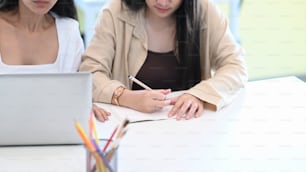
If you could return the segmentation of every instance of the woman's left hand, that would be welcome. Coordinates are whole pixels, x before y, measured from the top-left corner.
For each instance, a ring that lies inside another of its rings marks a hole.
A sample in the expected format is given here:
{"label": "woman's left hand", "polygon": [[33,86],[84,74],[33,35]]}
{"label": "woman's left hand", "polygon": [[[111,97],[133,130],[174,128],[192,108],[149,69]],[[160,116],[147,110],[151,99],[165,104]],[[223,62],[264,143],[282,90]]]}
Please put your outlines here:
{"label": "woman's left hand", "polygon": [[187,120],[192,118],[195,117],[195,118],[200,117],[204,109],[204,105],[203,101],[192,95],[187,93],[186,93],[182,95],[171,99],[171,104],[173,104],[174,105],[168,114],[168,117],[171,117],[176,116],[176,119],[179,120],[182,118],[184,118]]}
{"label": "woman's left hand", "polygon": [[97,105],[93,104],[92,110],[96,118],[101,122],[106,122],[104,121],[108,120],[108,116],[110,116],[110,112],[107,111],[102,108],[98,107]]}

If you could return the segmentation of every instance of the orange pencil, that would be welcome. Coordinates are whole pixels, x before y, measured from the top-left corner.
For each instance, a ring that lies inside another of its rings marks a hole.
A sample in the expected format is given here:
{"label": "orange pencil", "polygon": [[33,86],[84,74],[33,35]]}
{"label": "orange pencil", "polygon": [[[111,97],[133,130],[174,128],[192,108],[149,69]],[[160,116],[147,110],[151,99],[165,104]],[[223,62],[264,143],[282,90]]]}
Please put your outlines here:
{"label": "orange pencil", "polygon": [[95,149],[93,145],[92,145],[90,141],[87,137],[79,122],[76,122],[75,125],[79,134],[83,141],[85,145],[89,150],[90,151],[95,151]]}

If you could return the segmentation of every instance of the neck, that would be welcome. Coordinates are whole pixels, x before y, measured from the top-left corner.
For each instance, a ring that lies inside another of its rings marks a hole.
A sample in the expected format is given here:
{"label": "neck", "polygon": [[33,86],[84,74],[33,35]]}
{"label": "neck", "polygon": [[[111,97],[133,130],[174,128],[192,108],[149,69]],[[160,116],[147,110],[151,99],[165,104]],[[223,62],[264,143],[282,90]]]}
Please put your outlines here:
{"label": "neck", "polygon": [[17,16],[18,21],[20,28],[32,33],[33,32],[38,32],[44,30],[49,27],[53,20],[51,16],[49,14],[45,14],[39,15],[41,14],[36,14],[31,11],[21,3],[20,2],[17,14]]}

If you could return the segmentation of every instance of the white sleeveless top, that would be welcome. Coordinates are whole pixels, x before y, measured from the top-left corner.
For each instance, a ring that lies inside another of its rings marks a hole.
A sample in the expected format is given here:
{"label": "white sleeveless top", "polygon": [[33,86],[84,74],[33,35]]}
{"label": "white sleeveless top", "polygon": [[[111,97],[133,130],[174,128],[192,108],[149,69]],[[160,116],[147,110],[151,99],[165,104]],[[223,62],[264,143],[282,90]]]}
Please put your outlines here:
{"label": "white sleeveless top", "polygon": [[9,73],[47,73],[70,72],[77,72],[81,59],[82,54],[84,51],[84,46],[83,41],[80,35],[79,26],[78,22],[73,19],[64,17],[60,17],[54,14],[51,14],[55,17],[55,21],[58,37],[58,43],[59,45],[58,54],[55,62],[51,64],[35,65],[8,65],[3,63],[1,56],[1,51],[0,54],[0,74]]}

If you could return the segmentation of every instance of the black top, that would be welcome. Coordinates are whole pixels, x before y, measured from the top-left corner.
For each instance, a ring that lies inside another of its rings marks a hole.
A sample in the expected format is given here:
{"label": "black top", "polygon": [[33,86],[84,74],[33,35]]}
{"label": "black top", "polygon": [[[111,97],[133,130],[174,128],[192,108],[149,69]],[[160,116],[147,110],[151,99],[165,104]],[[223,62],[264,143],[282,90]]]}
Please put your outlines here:
{"label": "black top", "polygon": [[[185,89],[183,87],[181,74],[182,70],[175,55],[173,51],[165,53],[163,53],[148,51],[148,55],[143,65],[135,77],[153,89],[166,89],[171,88],[173,92],[174,91]],[[132,88],[133,90],[137,90],[144,89],[135,83],[133,83]]]}

